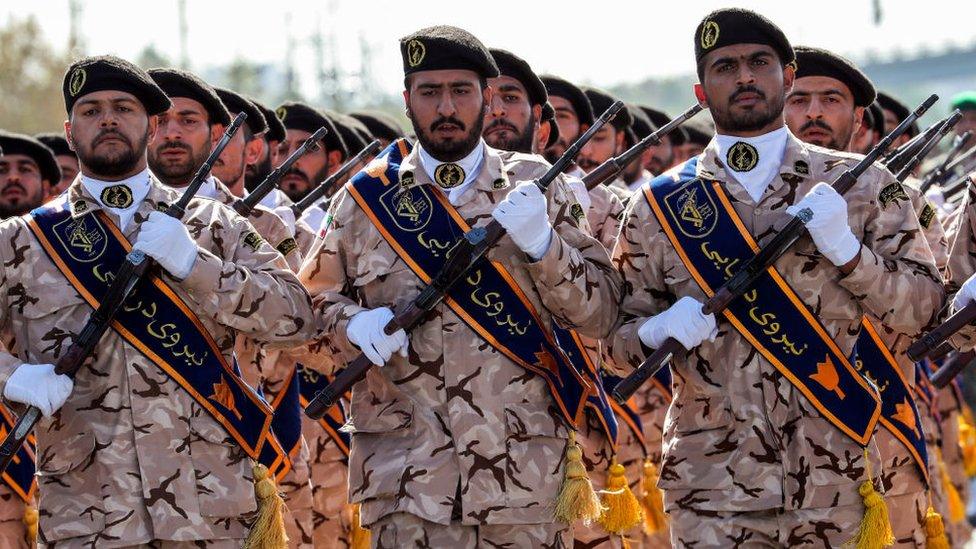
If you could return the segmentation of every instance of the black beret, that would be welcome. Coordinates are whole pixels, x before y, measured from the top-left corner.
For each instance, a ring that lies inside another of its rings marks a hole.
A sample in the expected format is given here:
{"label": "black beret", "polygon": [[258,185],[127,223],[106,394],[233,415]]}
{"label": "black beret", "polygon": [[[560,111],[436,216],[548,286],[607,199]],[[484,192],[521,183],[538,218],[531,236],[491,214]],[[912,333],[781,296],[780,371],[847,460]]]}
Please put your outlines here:
{"label": "black beret", "polygon": [[511,77],[519,81],[525,88],[528,94],[528,100],[531,105],[542,105],[549,99],[546,87],[527,62],[521,58],[506,50],[495,48],[491,48],[490,52],[499,69],[500,75]]}
{"label": "black beret", "polygon": [[56,184],[60,181],[62,174],[53,151],[38,140],[28,135],[13,133],[0,130],[0,148],[4,155],[24,155],[33,159],[38,166],[41,178],[52,184]]}
{"label": "black beret", "polygon": [[[350,145],[346,140],[349,129],[340,124],[338,113],[324,109],[320,109],[320,114],[327,120],[329,132],[323,140],[323,143],[328,150],[337,150],[341,152],[343,160],[350,155]],[[290,127],[287,121],[285,123],[286,127]]]}
{"label": "black beret", "polygon": [[453,26],[439,25],[422,29],[400,39],[400,47],[405,75],[422,71],[452,69],[461,69],[474,71],[485,79],[499,76],[498,68],[489,52],[477,38],[465,30]]}
{"label": "black beret", "polygon": [[865,120],[869,125],[871,129],[880,133],[884,133],[884,114],[882,108],[876,99],[865,110]]}
{"label": "black beret", "polygon": [[696,61],[701,59],[708,53],[718,48],[739,44],[763,44],[772,47],[777,53],[784,66],[795,60],[794,51],[781,29],[765,17],[755,12],[739,8],[723,8],[706,15],[696,28],[694,36]]}
{"label": "black beret", "polygon": [[144,70],[125,60],[114,56],[97,56],[84,58],[71,64],[64,75],[62,88],[66,111],[70,115],[72,107],[79,98],[90,93],[107,90],[116,90],[131,93],[141,102],[149,115],[157,115],[169,109],[172,104],[165,93]]}
{"label": "black beret", "polygon": [[657,126],[638,105],[628,102],[627,107],[632,117],[632,122],[631,127],[635,134],[638,140],[643,139],[658,129]]}
{"label": "black beret", "polygon": [[391,142],[403,136],[403,131],[396,120],[384,113],[369,111],[352,112],[350,115],[364,124],[372,135],[377,138],[384,139]]}
{"label": "black beret", "polygon": [[226,125],[230,124],[231,118],[227,109],[215,92],[214,88],[190,72],[175,68],[155,68],[147,71],[152,80],[171,98],[182,97],[192,99],[203,105],[211,123]]}
{"label": "black beret", "polygon": [[357,131],[357,126],[361,126],[361,122],[347,115],[331,111],[326,111],[326,113],[333,122],[345,146],[344,157],[348,157],[357,153],[368,145],[369,141],[365,140],[361,134]]}
{"label": "black beret", "polygon": [[286,102],[276,108],[275,113],[286,129],[293,129],[313,133],[321,127],[326,127],[328,131],[322,142],[327,150],[338,150],[342,152],[344,157],[347,153],[347,149],[333,121],[322,113],[307,104],[298,102]]}
{"label": "black beret", "polygon": [[50,149],[57,156],[66,155],[76,157],[76,153],[71,149],[63,133],[51,132],[49,133],[43,133],[35,135],[35,138]]}
{"label": "black beret", "polygon": [[263,113],[248,99],[232,90],[220,87],[214,87],[216,93],[231,114],[235,116],[240,112],[244,112],[247,117],[245,121],[248,127],[256,137],[268,130],[268,125]]}
{"label": "black beret", "polygon": [[[643,105],[638,105],[638,107],[650,120],[656,129],[661,128],[671,121],[672,117],[665,112]],[[688,139],[687,131],[681,126],[668,133],[671,144],[676,146],[684,144]]]}
{"label": "black beret", "polygon": [[866,107],[876,98],[876,90],[865,74],[846,58],[824,49],[804,46],[798,46],[794,48],[797,63],[796,78],[812,76],[821,76],[833,78],[845,84],[853,95],[855,106]]}
{"label": "black beret", "polygon": [[[617,99],[605,91],[597,88],[587,86],[582,88],[591,105],[595,117],[602,115]],[[610,123],[613,127],[626,132],[630,128],[633,119],[628,108],[625,107],[619,111]]]}
{"label": "black beret", "polygon": [[555,117],[555,111],[552,105],[548,101],[542,106],[541,121],[543,123],[548,123],[550,128],[549,136],[544,148],[548,148],[552,146],[558,141],[560,136],[558,124]]}
{"label": "black beret", "polygon": [[709,118],[696,116],[682,124],[688,135],[688,143],[692,143],[704,146],[707,146],[714,134],[714,126]]}
{"label": "black beret", "polygon": [[[899,123],[907,118],[912,112],[909,107],[894,97],[884,92],[877,91],[877,101],[882,109],[891,111],[895,116]],[[914,136],[919,133],[919,129],[917,123],[912,123],[906,133],[907,135]],[[882,135],[888,132],[882,131]]]}
{"label": "black beret", "polygon": [[255,99],[247,97],[263,115],[268,126],[268,131],[262,136],[268,141],[280,142],[285,140],[286,136],[286,130],[284,125],[274,112],[269,108]]}
{"label": "black beret", "polygon": [[588,126],[592,125],[594,121],[594,109],[586,95],[584,94],[582,89],[568,81],[559,77],[551,75],[542,75],[540,78],[545,86],[547,91],[548,95],[553,96],[561,97],[569,101],[575,111],[580,124]]}

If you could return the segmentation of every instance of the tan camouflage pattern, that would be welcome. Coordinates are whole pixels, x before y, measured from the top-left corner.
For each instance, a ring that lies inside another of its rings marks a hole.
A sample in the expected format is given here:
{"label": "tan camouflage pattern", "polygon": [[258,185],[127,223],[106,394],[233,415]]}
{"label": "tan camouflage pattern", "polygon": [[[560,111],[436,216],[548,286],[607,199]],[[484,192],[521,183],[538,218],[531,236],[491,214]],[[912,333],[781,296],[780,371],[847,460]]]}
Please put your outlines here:
{"label": "tan camouflage pattern", "polygon": [[[289,252],[283,256],[292,272],[297,272],[301,266],[303,257],[299,247],[288,251],[287,240],[292,239],[297,240],[292,237],[292,231],[283,220],[270,209],[259,204],[253,208],[247,219],[264,239],[274,248],[280,252],[282,248]],[[217,187],[215,199],[230,207],[237,199],[223,183],[214,178]]]}
{"label": "tan camouflage pattern", "polygon": [[[937,267],[941,274],[945,270],[948,260],[948,242],[945,227],[938,215],[931,218],[927,227],[920,221],[920,226],[931,251]],[[922,216],[927,207],[935,209],[934,205],[923,196],[918,187],[921,181],[910,176],[902,185],[912,202],[917,215]]]}
{"label": "tan camouflage pattern", "polygon": [[605,186],[619,198],[622,204],[626,207],[634,193],[629,188],[625,181],[621,178],[617,177],[605,185]]}
{"label": "tan camouflage pattern", "polygon": [[[409,357],[394,356],[383,368],[375,368],[352,390],[351,421],[347,426],[352,435],[349,475],[350,501],[362,503],[362,522],[367,525],[398,511],[441,524],[536,524],[553,522],[552,506],[562,480],[562,462],[568,431],[543,380],[503,357],[468,328],[448,307],[439,305],[410,336]],[[313,296],[317,326],[327,349],[341,365],[359,354],[345,337],[347,319],[366,308],[396,305],[416,296],[423,284],[394,253],[345,190],[339,192],[331,205],[332,225],[304,263],[300,276]],[[550,219],[555,229],[549,251],[538,261],[532,262],[506,237],[488,256],[506,266],[546,324],[557,318],[560,324],[594,338],[605,337],[616,318],[617,281],[605,249],[588,234],[584,213],[560,176],[547,191]],[[497,151],[487,147],[482,167],[473,185],[460,199],[456,209],[469,223],[483,227],[491,218],[491,211],[518,182],[540,177],[549,166],[538,156]],[[399,176],[411,171],[415,185],[432,185],[414,151],[402,163]],[[331,371],[332,364],[314,364]]]}
{"label": "tan camouflage pattern", "polygon": [[589,191],[590,205],[586,213],[586,217],[593,236],[610,252],[613,248],[616,238],[619,233],[624,207],[619,197],[605,185],[598,185]]}
{"label": "tan camouflage pattern", "polygon": [[[56,416],[37,423],[39,500],[41,541],[60,545],[110,547],[147,543],[153,540],[240,540],[246,536],[250,515],[256,509],[250,461],[215,420],[161,370],[110,330],[95,349],[94,360],[77,374],[73,393]],[[277,252],[263,241],[255,249],[240,244],[254,228],[230,209],[210,199],[193,199],[183,219],[200,248],[192,273],[180,283],[164,276],[177,295],[190,304],[230,361],[235,339],[240,332],[260,342],[291,346],[307,339],[313,326],[308,295]],[[55,362],[92,311],[51,262],[21,217],[0,223],[0,259],[4,264],[0,326],[14,337],[10,353],[0,353],[0,381],[4,381],[19,363]],[[148,213],[175,201],[180,194],[151,178],[151,188],[124,234],[134,242]],[[100,207],[76,180],[66,192],[74,215]]]}
{"label": "tan camouflage pattern", "polygon": [[[827,422],[816,408],[751,347],[726,321],[720,320],[718,338],[674,359],[674,400],[665,419],[663,457],[659,486],[665,490],[665,505],[672,514],[681,510],[735,512],[829,508],[862,505],[856,485],[867,476],[861,447]],[[933,320],[943,297],[940,280],[909,200],[895,200],[882,207],[878,198],[882,188],[895,182],[891,173],[872,167],[846,195],[851,228],[862,244],[859,266],[845,277],[824,258],[806,236],[775,266],[804,302],[813,308],[843,352],[851,352],[862,313],[869,312],[900,333],[915,335]],[[637,367],[647,354],[635,332],[647,317],[659,313],[681,296],[706,298],[671,246],[644,198],[630,203],[613,258],[625,281],[621,306],[622,326],[614,332],[610,349],[615,365]],[[730,201],[747,228],[762,244],[791,219],[784,211],[820,181],[831,181],[856,161],[857,156],[806,145],[790,135],[779,173],[757,205],[741,185],[731,182],[718,157],[714,141],[698,160],[699,176],[724,182]],[[868,446],[874,474],[881,474],[877,444]]]}
{"label": "tan camouflage pattern", "polygon": [[[949,247],[946,281],[946,291],[949,296],[946,301],[948,305],[944,313],[946,317],[953,311],[951,305],[952,297],[966,280],[976,272],[976,188],[971,184],[950,220],[946,230]],[[976,327],[966,325],[950,339],[950,343],[958,349],[965,351],[976,347]]]}
{"label": "tan camouflage pattern", "polygon": [[[940,450],[949,478],[965,505],[969,501],[970,493],[970,479],[966,473],[960,444],[959,427],[959,416],[961,408],[961,403],[953,386],[949,385],[939,391],[936,400],[939,411],[940,425],[942,437]],[[969,540],[972,535],[973,527],[965,520],[953,523],[946,513],[946,531],[951,534],[953,540]]]}
{"label": "tan camouflage pattern", "polygon": [[0,548],[23,549],[28,547],[27,538],[27,531],[23,520],[26,507],[23,499],[9,488],[5,482],[0,481]]}
{"label": "tan camouflage pattern", "polygon": [[447,525],[428,521],[407,513],[394,513],[379,520],[375,526],[371,541],[373,549],[396,549],[408,547],[467,549],[484,548],[521,548],[560,549],[573,547],[569,527],[563,523],[504,525],[466,525],[453,522]]}

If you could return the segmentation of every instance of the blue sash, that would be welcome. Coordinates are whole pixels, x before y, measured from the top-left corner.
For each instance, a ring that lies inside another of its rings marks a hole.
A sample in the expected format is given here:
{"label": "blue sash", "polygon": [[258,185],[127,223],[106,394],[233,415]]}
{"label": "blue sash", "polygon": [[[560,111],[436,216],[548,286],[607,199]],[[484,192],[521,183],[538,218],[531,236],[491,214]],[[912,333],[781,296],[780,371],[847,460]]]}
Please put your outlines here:
{"label": "blue sash", "polygon": [[[284,384],[284,389],[280,391],[270,403],[273,410],[271,428],[273,436],[265,446],[258,461],[266,465],[279,482],[291,470],[292,464],[291,457],[300,445],[302,435],[301,426],[302,406],[299,400],[299,377],[295,374],[297,370],[293,370]],[[263,397],[264,391],[259,391]]]}
{"label": "blue sash", "polygon": [[883,342],[869,319],[865,316],[862,320],[861,331],[854,348],[855,368],[879,389],[882,405],[880,423],[902,443],[911,455],[927,484],[928,482],[927,452],[921,420],[910,384],[904,377],[897,362]]}
{"label": "blue sash", "polygon": [[[318,422],[325,431],[348,460],[350,441],[350,435],[341,429],[348,419],[344,408],[344,404],[340,401],[338,405],[330,407],[327,412]],[[326,375],[298,363],[297,368],[298,376],[300,376],[299,393],[300,402],[302,407],[307,407],[316,394],[329,385],[330,381]]]}
{"label": "blue sash", "polygon": [[[227,363],[215,342],[194,312],[158,276],[148,276],[136,287],[111,324],[116,332],[168,375],[217,421],[251,458],[259,461],[269,437],[273,410],[240,376],[235,364]],[[50,258],[75,289],[95,309],[132,245],[100,209],[72,219],[65,194],[56,200],[31,212],[28,225]],[[276,464],[262,462],[270,468]]]}
{"label": "blue sash", "polygon": [[607,396],[600,371],[592,362],[581,340],[576,332],[554,325],[553,332],[558,345],[563,351],[571,364],[594,388],[587,397],[586,406],[591,412],[595,414],[603,432],[611,446],[616,450],[618,439],[618,424],[615,416],[613,404]]}
{"label": "blue sash", "polygon": [[[828,421],[862,446],[867,446],[881,413],[881,405],[879,395],[853,367],[822,324],[790,287],[775,268],[771,267],[753,284],[752,289],[734,300],[723,314],[742,336],[807,398]],[[697,156],[645,185],[642,190],[656,217],[685,266],[707,296],[711,297],[719,286],[736,272],[738,266],[754,256],[759,247],[745,228],[718,182],[709,183],[696,177]]]}
{"label": "blue sash", "polygon": [[[566,420],[575,426],[592,389],[568,361],[557,344],[551,330],[545,327],[533,306],[502,264],[482,258],[465,279],[450,290],[444,301],[469,327],[500,353],[522,367],[542,377],[547,383],[551,394]],[[428,185],[399,186],[399,165],[412,146],[401,138],[389,146],[375,160],[348,183],[346,189],[395,252],[425,284],[439,272],[458,237],[471,229],[438,189]]]}
{"label": "blue sash", "polygon": [[[35,479],[36,440],[32,432],[15,454],[2,475],[3,480],[23,501],[29,505],[33,504],[33,498],[37,485]],[[0,438],[5,437],[14,427],[16,423],[16,418],[4,405],[0,403]]]}

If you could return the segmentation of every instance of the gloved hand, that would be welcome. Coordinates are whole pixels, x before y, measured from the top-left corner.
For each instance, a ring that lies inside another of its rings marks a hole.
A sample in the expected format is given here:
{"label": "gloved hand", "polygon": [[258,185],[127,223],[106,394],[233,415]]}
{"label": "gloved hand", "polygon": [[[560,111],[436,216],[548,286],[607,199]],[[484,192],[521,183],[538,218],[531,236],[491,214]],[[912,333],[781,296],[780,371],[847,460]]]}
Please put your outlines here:
{"label": "gloved hand", "polygon": [[54,364],[28,364],[24,363],[17,367],[7,380],[4,391],[4,397],[10,400],[39,408],[44,417],[50,417],[65,403],[73,388],[73,381],[69,376],[56,374]]}
{"label": "gloved hand", "polygon": [[190,274],[197,257],[197,246],[183,223],[177,219],[157,211],[153,211],[149,215],[147,220],[142,223],[139,234],[133,248],[141,251],[154,259],[171,275],[177,279],[182,280]]}
{"label": "gloved hand", "polygon": [[820,182],[815,186],[797,203],[786,209],[787,213],[802,218],[801,213],[805,208],[812,214],[812,218],[804,222],[819,252],[836,266],[842,266],[851,261],[859,253],[861,244],[854,235],[848,223],[848,210],[846,200],[826,183]]}
{"label": "gloved hand", "polygon": [[713,341],[718,331],[714,314],[703,315],[702,310],[702,303],[692,297],[686,296],[680,299],[669,308],[661,313],[650,318],[641,325],[638,330],[638,336],[647,347],[655,349],[661,346],[669,337],[677,340],[688,350],[695,348],[706,340]]}
{"label": "gloved hand", "polygon": [[404,330],[400,329],[392,335],[385,334],[383,328],[394,316],[393,311],[386,306],[357,313],[348,321],[346,332],[349,341],[358,346],[371,362],[378,366],[383,366],[390,358],[394,352],[398,352],[402,357],[407,357],[408,338]]}
{"label": "gloved hand", "polygon": [[533,181],[520,182],[493,210],[492,215],[506,230],[513,241],[520,249],[536,261],[544,256],[548,249],[552,238],[552,230],[547,211],[547,199]]}
{"label": "gloved hand", "polygon": [[976,300],[976,274],[969,277],[962,285],[954,297],[952,303],[952,311],[958,311]]}

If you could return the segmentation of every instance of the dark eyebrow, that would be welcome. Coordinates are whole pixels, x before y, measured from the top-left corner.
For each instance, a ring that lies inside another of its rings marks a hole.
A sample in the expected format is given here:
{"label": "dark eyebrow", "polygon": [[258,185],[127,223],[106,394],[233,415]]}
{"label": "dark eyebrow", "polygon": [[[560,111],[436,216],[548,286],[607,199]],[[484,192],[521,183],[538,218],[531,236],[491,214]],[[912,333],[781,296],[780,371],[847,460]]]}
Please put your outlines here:
{"label": "dark eyebrow", "polygon": [[182,110],[177,112],[176,114],[183,116],[195,115],[198,116],[204,116],[204,114],[197,111],[196,110],[186,109],[187,110]]}
{"label": "dark eyebrow", "polygon": [[522,88],[515,84],[507,84],[499,86],[499,91],[513,92],[522,92]]}

